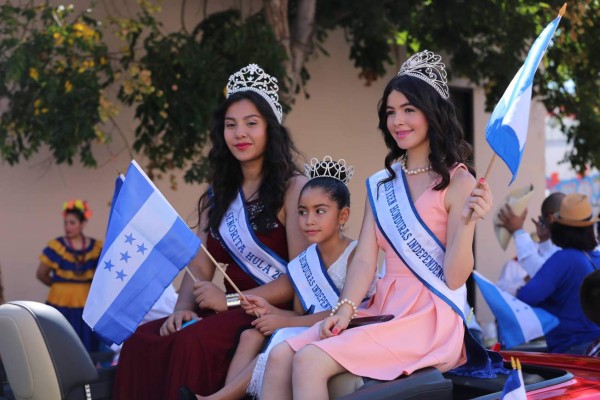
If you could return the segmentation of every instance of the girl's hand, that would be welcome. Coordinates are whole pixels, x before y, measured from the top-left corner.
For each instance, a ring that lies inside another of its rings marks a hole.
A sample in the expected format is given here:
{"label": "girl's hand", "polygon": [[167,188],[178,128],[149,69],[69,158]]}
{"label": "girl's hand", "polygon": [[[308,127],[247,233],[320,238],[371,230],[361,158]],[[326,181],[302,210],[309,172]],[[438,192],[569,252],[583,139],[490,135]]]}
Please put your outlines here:
{"label": "girl's hand", "polygon": [[343,315],[336,314],[329,317],[322,321],[320,327],[320,338],[323,339],[338,335],[346,329],[350,321],[350,319]]}
{"label": "girl's hand", "polygon": [[196,313],[192,311],[186,310],[179,310],[181,311],[176,311],[165,320],[159,331],[161,336],[167,336],[180,330],[183,323],[193,319],[200,319]]}
{"label": "girl's hand", "polygon": [[272,335],[274,331],[280,328],[284,327],[289,326],[289,324],[286,317],[278,315],[272,314],[268,315],[264,315],[252,321],[252,325],[260,332],[265,336]]}
{"label": "girl's hand", "polygon": [[493,204],[493,198],[490,190],[489,185],[485,179],[481,178],[476,188],[472,191],[471,195],[467,200],[463,209],[462,216],[466,219],[471,211],[473,210],[470,220],[466,223],[477,221],[475,220],[482,218],[491,211]]}
{"label": "girl's hand", "polygon": [[212,283],[207,281],[197,281],[193,283],[193,294],[196,302],[200,308],[212,310],[218,312],[228,311],[225,294],[222,290]]}
{"label": "girl's hand", "polygon": [[252,315],[254,316],[258,315],[262,316],[274,313],[273,312],[273,306],[267,301],[263,298],[255,295],[245,294],[244,296],[246,300],[240,299],[242,301],[240,303],[242,308],[245,310],[248,315]]}

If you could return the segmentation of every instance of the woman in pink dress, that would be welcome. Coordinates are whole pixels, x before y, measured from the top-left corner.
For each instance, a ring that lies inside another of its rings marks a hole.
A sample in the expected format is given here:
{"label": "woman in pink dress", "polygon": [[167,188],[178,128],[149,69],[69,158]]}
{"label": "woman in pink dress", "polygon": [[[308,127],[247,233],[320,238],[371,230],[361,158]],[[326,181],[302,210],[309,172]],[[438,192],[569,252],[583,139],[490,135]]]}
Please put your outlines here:
{"label": "woman in pink dress", "polygon": [[[368,201],[355,256],[348,269],[347,279],[338,304],[329,317],[306,332],[279,345],[270,353],[261,398],[326,399],[328,379],[345,371],[380,380],[391,380],[424,367],[434,367],[444,372],[460,367],[457,373],[486,377],[502,370],[501,357],[477,346],[464,326],[465,283],[473,268],[472,245],[476,222],[491,210],[492,198],[488,184],[482,179],[477,189],[475,179],[465,164],[471,154],[449,97],[445,68],[440,56],[426,50],[409,58],[386,87],[379,108],[379,126],[389,151],[385,159],[385,169],[367,179]],[[376,270],[377,254],[380,249],[385,252],[386,275],[377,282],[376,292],[366,309],[357,310],[356,306],[364,296]],[[352,318],[393,313],[394,320],[346,330]]]}

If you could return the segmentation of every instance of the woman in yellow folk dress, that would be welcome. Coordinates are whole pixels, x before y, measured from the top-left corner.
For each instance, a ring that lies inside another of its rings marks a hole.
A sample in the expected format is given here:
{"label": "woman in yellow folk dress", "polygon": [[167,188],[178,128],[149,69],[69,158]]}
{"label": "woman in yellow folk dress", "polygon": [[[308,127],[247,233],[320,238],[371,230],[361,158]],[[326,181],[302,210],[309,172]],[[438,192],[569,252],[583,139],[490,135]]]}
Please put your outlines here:
{"label": "woman in yellow folk dress", "polygon": [[47,303],[61,312],[73,327],[88,351],[97,351],[99,346],[99,340],[83,320],[82,315],[83,310],[102,249],[102,242],[84,235],[83,230],[91,213],[86,201],[79,200],[71,200],[63,204],[64,229],[65,235],[48,242],[47,246],[40,256],[40,262],[37,272],[37,278],[46,285],[50,287]]}

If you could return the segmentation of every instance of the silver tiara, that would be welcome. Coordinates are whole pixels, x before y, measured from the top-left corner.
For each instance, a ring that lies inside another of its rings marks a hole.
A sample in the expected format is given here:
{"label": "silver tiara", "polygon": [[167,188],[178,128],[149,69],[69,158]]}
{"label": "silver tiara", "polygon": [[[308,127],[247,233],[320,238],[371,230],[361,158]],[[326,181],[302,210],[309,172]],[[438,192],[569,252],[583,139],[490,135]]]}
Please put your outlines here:
{"label": "silver tiara", "polygon": [[309,180],[320,177],[330,177],[338,180],[342,182],[347,186],[354,172],[354,166],[346,166],[346,162],[343,158],[336,162],[329,156],[325,156],[322,162],[315,158],[312,158],[310,164],[304,164],[305,175],[309,178]]}
{"label": "silver tiara", "polygon": [[229,77],[227,85],[227,98],[233,93],[245,91],[253,91],[259,94],[268,102],[280,123],[281,123],[283,114],[282,107],[279,102],[278,91],[279,89],[276,78],[266,73],[261,67],[256,64],[250,64]]}
{"label": "silver tiara", "polygon": [[441,62],[441,56],[434,53],[428,50],[424,50],[413,55],[403,63],[397,75],[399,76],[408,75],[422,80],[426,82],[430,85],[445,99],[449,99],[449,89],[447,85],[447,74],[445,68],[445,64]]}

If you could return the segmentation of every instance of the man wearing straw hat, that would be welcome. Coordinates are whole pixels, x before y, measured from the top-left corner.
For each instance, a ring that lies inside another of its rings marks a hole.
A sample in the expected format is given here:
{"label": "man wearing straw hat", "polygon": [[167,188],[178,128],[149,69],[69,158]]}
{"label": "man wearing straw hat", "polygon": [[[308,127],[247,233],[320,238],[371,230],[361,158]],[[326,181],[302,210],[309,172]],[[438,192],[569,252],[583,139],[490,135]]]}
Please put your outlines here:
{"label": "man wearing straw hat", "polygon": [[505,264],[497,283],[499,287],[509,293],[515,295],[517,290],[538,272],[546,260],[559,249],[550,239],[550,224],[554,222],[555,215],[559,210],[561,202],[565,195],[559,192],[555,192],[546,197],[541,206],[541,214],[537,220],[531,219],[535,225],[539,243],[534,242],[530,234],[522,229],[527,215],[527,209],[520,215],[515,214],[508,203],[502,208],[498,215],[498,226],[506,229],[514,237],[517,254],[517,260],[511,260]]}

